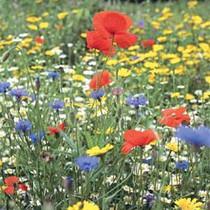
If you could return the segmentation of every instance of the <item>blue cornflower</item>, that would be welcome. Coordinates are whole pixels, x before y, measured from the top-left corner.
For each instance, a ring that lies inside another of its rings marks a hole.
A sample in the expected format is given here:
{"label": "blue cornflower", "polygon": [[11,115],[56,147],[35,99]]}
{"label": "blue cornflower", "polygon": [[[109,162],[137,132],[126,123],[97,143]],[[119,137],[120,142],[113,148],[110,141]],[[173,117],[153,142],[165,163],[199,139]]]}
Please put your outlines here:
{"label": "blue cornflower", "polygon": [[45,133],[46,132],[42,131],[38,133],[31,133],[29,137],[33,143],[34,144],[41,140],[45,135]]}
{"label": "blue cornflower", "polygon": [[140,95],[136,97],[128,96],[127,100],[126,98],[126,102],[129,106],[130,105],[134,106],[134,108],[138,109],[140,105],[141,106],[145,106],[146,105],[148,101],[146,97],[144,95]]}
{"label": "blue cornflower", "polygon": [[199,146],[205,146],[210,147],[210,128],[207,128],[203,126],[201,126],[197,129],[187,127],[182,125],[181,127],[180,125],[176,131],[175,135],[180,139]]}
{"label": "blue cornflower", "polygon": [[24,89],[13,89],[15,90],[11,90],[9,94],[12,96],[15,96],[18,101],[19,99],[20,101],[21,97],[26,96],[28,96],[28,91]]}
{"label": "blue cornflower", "polygon": [[98,157],[94,156],[81,156],[77,158],[75,162],[75,163],[80,169],[85,171],[87,172],[93,169],[94,169],[98,168]]}
{"label": "blue cornflower", "polygon": [[65,103],[61,100],[57,99],[54,99],[54,102],[49,104],[49,107],[56,110],[57,112],[64,107]]}
{"label": "blue cornflower", "polygon": [[28,120],[20,120],[19,122],[15,123],[15,127],[16,131],[23,131],[21,132],[25,133],[31,130],[32,126],[31,122]]}
{"label": "blue cornflower", "polygon": [[189,166],[188,162],[185,160],[184,161],[180,161],[176,162],[176,169],[179,169],[185,171]]}
{"label": "blue cornflower", "polygon": [[0,82],[0,94],[3,93],[5,93],[7,90],[8,89],[10,88],[10,83],[8,82]]}
{"label": "blue cornflower", "polygon": [[103,97],[104,93],[104,91],[103,91],[99,89],[100,90],[93,91],[90,95],[93,99],[98,100],[102,97]]}
{"label": "blue cornflower", "polygon": [[68,190],[72,187],[73,179],[69,177],[63,177],[63,184],[66,190],[67,189]]}
{"label": "blue cornflower", "polygon": [[50,72],[48,75],[48,77],[53,79],[53,80],[58,78],[59,77],[59,73],[57,72]]}
{"label": "blue cornflower", "polygon": [[139,20],[138,23],[139,28],[144,28],[144,21],[143,20]]}
{"label": "blue cornflower", "polygon": [[151,158],[147,158],[149,159],[143,159],[143,162],[148,164],[151,165],[153,161],[153,159]]}

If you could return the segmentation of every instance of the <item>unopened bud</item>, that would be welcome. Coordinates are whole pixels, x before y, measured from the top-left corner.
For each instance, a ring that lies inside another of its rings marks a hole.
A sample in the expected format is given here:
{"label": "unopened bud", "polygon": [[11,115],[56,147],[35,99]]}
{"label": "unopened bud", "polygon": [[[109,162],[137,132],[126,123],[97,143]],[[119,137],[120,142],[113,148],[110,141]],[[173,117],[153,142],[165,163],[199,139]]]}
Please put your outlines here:
{"label": "unopened bud", "polygon": [[9,50],[5,52],[2,57],[2,62],[4,62],[9,58],[10,54],[10,50]]}

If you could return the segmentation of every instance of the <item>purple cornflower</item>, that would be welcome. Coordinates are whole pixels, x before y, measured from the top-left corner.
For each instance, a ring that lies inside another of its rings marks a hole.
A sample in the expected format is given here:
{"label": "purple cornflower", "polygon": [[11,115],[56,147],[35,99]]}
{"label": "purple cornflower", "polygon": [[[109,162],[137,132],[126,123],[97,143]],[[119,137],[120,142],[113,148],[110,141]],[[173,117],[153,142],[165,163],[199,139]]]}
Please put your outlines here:
{"label": "purple cornflower", "polygon": [[77,158],[75,162],[76,165],[82,170],[86,172],[90,171],[91,170],[98,168],[98,157],[94,156],[81,156]]}
{"label": "purple cornflower", "polygon": [[7,90],[8,89],[10,88],[10,83],[8,82],[0,82],[0,94],[3,93],[5,93]]}
{"label": "purple cornflower", "polygon": [[118,87],[114,88],[113,88],[111,92],[113,95],[122,95],[124,91],[122,88],[116,88]]}
{"label": "purple cornflower", "polygon": [[49,104],[49,107],[56,110],[57,112],[64,107],[65,103],[61,100],[57,99],[54,99],[54,102]]}
{"label": "purple cornflower", "polygon": [[128,96],[127,100],[126,98],[126,102],[129,106],[130,105],[134,106],[134,108],[138,109],[140,105],[141,106],[145,106],[146,105],[148,101],[146,97],[144,95],[140,95],[136,97],[130,96]]}
{"label": "purple cornflower", "polygon": [[153,194],[149,194],[145,196],[146,201],[147,201],[146,205],[148,209],[151,209],[153,205],[155,198]]}
{"label": "purple cornflower", "polygon": [[59,73],[57,72],[50,72],[48,75],[48,77],[53,79],[54,80],[58,78],[59,77]]}
{"label": "purple cornflower", "polygon": [[23,131],[21,132],[25,133],[31,130],[32,126],[31,122],[28,120],[20,120],[19,122],[15,123],[15,127],[16,131]]}
{"label": "purple cornflower", "polygon": [[45,135],[45,133],[46,132],[42,131],[38,133],[31,133],[29,137],[33,143],[34,144],[41,140]]}
{"label": "purple cornflower", "polygon": [[179,169],[185,171],[189,166],[188,162],[184,160],[185,161],[180,161],[176,162],[176,169]]}
{"label": "purple cornflower", "polygon": [[198,146],[205,146],[210,147],[210,128],[206,128],[205,126],[199,126],[199,128],[198,129],[192,128],[185,126],[181,125],[181,127],[180,125],[176,131],[175,135],[180,139],[195,145]]}
{"label": "purple cornflower", "polygon": [[27,96],[28,96],[28,91],[24,89],[13,89],[15,90],[11,90],[9,94],[12,96],[16,97],[16,98],[18,101],[22,98],[20,97]]}
{"label": "purple cornflower", "polygon": [[103,91],[99,89],[99,90],[94,91],[89,95],[95,100],[100,100],[101,96],[102,98],[104,94],[104,91]]}

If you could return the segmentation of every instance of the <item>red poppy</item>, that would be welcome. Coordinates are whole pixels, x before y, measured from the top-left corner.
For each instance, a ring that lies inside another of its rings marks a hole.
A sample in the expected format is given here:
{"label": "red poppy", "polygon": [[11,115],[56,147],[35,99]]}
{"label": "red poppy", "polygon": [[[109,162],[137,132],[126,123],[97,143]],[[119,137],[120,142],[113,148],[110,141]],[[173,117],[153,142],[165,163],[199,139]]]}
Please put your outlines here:
{"label": "red poppy", "polygon": [[46,40],[45,39],[40,37],[41,36],[37,36],[35,39],[35,42],[39,44],[42,44],[46,42]]}
{"label": "red poppy", "polygon": [[112,43],[111,39],[107,38],[102,38],[98,32],[96,31],[88,31],[87,34],[87,47],[90,49],[97,49],[103,52],[105,56],[106,55],[112,55],[110,56],[114,55],[115,51],[115,49],[116,48],[112,47]]}
{"label": "red poppy", "polygon": [[58,125],[59,129],[56,127],[48,127],[48,128],[51,132],[48,134],[52,135],[60,132],[61,131],[59,130],[64,131],[65,127],[65,122],[62,123]]}
{"label": "red poppy", "polygon": [[[131,19],[126,15],[122,13],[115,11],[104,11],[99,13],[98,13],[94,16],[93,21],[93,26],[95,30],[91,32],[92,34],[87,35],[87,40],[89,49],[90,47],[101,50],[106,55],[108,50],[108,53],[112,45],[112,38],[119,48],[127,48],[133,45],[134,45],[138,38],[138,36],[132,34],[127,32],[130,27],[131,27],[133,23]],[[114,47],[112,50],[112,54],[114,54]],[[104,52],[104,45],[106,50]]]}
{"label": "red poppy", "polygon": [[133,22],[128,16],[122,13],[115,11],[105,11],[98,13],[94,16],[93,21],[93,26],[95,30],[99,32],[102,37],[107,38],[113,38],[116,43],[118,47],[125,48],[127,48],[133,45],[137,41],[138,37],[138,36],[132,34],[127,32],[128,29],[132,26]]}
{"label": "red poppy", "polygon": [[186,108],[182,107],[181,108],[173,109],[167,109],[162,111],[161,114],[162,112],[163,117],[159,117],[158,120],[160,123],[167,126],[176,128],[177,127],[184,122],[189,123],[190,119],[190,118],[188,114],[183,114],[186,112]]}
{"label": "red poppy", "polygon": [[134,130],[128,130],[124,133],[123,137],[125,140],[122,147],[121,152],[126,155],[129,154],[130,150],[135,147],[138,146],[144,146],[150,143],[156,139],[156,136],[153,130],[148,130],[141,132]]}
{"label": "red poppy", "polygon": [[19,182],[19,178],[15,176],[12,176],[8,177],[4,180],[6,185],[8,186],[4,189],[4,192],[8,195],[13,195],[15,192],[16,187],[18,189],[20,189],[26,192],[27,192],[28,189],[26,185],[24,184],[18,184]]}
{"label": "red poppy", "polygon": [[146,39],[148,40],[143,40],[141,43],[142,47],[145,48],[151,47],[155,44],[155,40],[153,39]]}
{"label": "red poppy", "polygon": [[106,71],[99,72],[95,75],[94,75],[89,84],[90,88],[93,89],[98,89],[107,85],[111,83],[110,76],[110,72],[108,70],[104,70]]}

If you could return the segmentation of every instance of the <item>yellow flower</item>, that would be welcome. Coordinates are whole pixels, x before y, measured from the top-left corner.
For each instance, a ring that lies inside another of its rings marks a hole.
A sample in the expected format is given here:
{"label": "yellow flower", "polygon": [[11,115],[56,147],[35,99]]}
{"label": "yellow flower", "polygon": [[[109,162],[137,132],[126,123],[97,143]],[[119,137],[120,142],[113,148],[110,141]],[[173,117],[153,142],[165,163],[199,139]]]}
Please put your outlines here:
{"label": "yellow flower", "polygon": [[180,62],[182,60],[178,57],[171,59],[170,62],[172,64],[176,64]]}
{"label": "yellow flower", "polygon": [[57,15],[58,19],[62,20],[70,13],[66,12],[62,12],[58,14]]}
{"label": "yellow flower", "polygon": [[198,199],[194,198],[192,201],[191,198],[182,198],[180,199],[175,201],[176,206],[177,204],[176,209],[180,208],[178,209],[185,210],[201,210],[203,208],[204,204],[200,202],[197,202]]}
{"label": "yellow flower", "polygon": [[210,76],[206,76],[205,79],[205,80],[209,85],[210,83]]}
{"label": "yellow flower", "polygon": [[195,25],[200,24],[202,23],[202,18],[199,16],[196,15],[192,16],[192,17],[191,21],[192,19],[192,23],[197,24]]}
{"label": "yellow flower", "polygon": [[139,49],[141,47],[139,45],[135,45],[128,48],[129,51],[130,49],[130,51]]}
{"label": "yellow flower", "polygon": [[91,202],[85,201],[81,202],[77,202],[75,205],[71,206],[68,207],[67,210],[99,210],[99,207],[95,204]]}
{"label": "yellow flower", "polygon": [[85,80],[85,77],[84,76],[79,74],[74,74],[76,75],[73,75],[72,79],[74,80],[83,81]]}
{"label": "yellow flower", "polygon": [[159,37],[157,38],[158,42],[165,42],[167,38],[168,37],[162,36],[164,37]]}
{"label": "yellow flower", "polygon": [[48,28],[49,24],[48,22],[41,22],[39,25],[39,26],[41,29],[45,29]]}
{"label": "yellow flower", "polygon": [[110,144],[107,144],[106,146],[100,149],[98,146],[92,147],[92,148],[87,150],[86,153],[87,154],[90,156],[96,156],[101,155],[106,153],[110,150],[114,148],[114,146]]}
{"label": "yellow flower", "polygon": [[177,188],[176,187],[171,185],[167,185],[164,189],[164,192],[171,192],[172,189],[176,191],[177,191]]}
{"label": "yellow flower", "polygon": [[38,30],[38,27],[36,25],[32,24],[31,24],[27,26],[29,27],[28,28],[31,30],[35,30],[34,31]]}
{"label": "yellow flower", "polygon": [[203,23],[202,23],[200,27],[203,28],[209,27],[210,25],[210,21],[208,21]]}
{"label": "yellow flower", "polygon": [[120,68],[118,71],[118,75],[121,77],[127,77],[131,75],[131,71],[125,68]]}
{"label": "yellow flower", "polygon": [[87,33],[82,33],[79,35],[83,38],[86,38],[87,37]]}
{"label": "yellow flower", "polygon": [[159,29],[160,27],[160,23],[156,21],[152,21],[152,25],[155,29]]}
{"label": "yellow flower", "polygon": [[117,64],[118,64],[118,60],[116,59],[110,59],[112,60],[108,60],[106,64],[109,66],[113,66]]}
{"label": "yellow flower", "polygon": [[189,1],[188,3],[188,7],[191,8],[192,8],[198,4],[198,2],[196,1]]}
{"label": "yellow flower", "polygon": [[45,17],[49,15],[49,13],[47,12],[45,12],[41,15]]}
{"label": "yellow flower", "polygon": [[168,35],[172,33],[172,30],[168,29],[164,29],[166,30],[163,30],[163,35]]}
{"label": "yellow flower", "polygon": [[158,67],[159,66],[157,62],[148,62],[150,61],[146,62],[145,61],[144,66],[147,68],[153,69]]}
{"label": "yellow flower", "polygon": [[187,100],[191,100],[195,98],[194,95],[190,94],[186,94],[185,99]]}
{"label": "yellow flower", "polygon": [[50,56],[56,55],[53,53],[55,52],[53,52],[49,50],[47,50],[46,52],[45,50],[45,55]]}
{"label": "yellow flower", "polygon": [[172,141],[168,143],[167,142],[166,147],[167,149],[172,151],[177,152],[178,150],[178,144],[176,142],[172,142]]}
{"label": "yellow flower", "polygon": [[24,101],[32,101],[32,98],[28,96],[23,96],[20,98]]}
{"label": "yellow flower", "polygon": [[3,164],[2,160],[0,160],[0,166],[4,165]]}
{"label": "yellow flower", "polygon": [[34,23],[39,21],[43,18],[39,17],[31,16],[32,17],[28,17],[26,20],[27,22]]}
{"label": "yellow flower", "polygon": [[39,65],[34,65],[36,66],[31,66],[31,69],[35,70],[40,69],[40,70],[44,68],[43,66]]}
{"label": "yellow flower", "polygon": [[210,48],[209,44],[205,43],[200,43],[199,46],[204,52],[206,52],[210,50]]}
{"label": "yellow flower", "polygon": [[153,73],[152,72],[149,76],[148,81],[149,83],[153,84],[155,81],[155,74]]}
{"label": "yellow flower", "polygon": [[114,128],[112,127],[110,127],[106,130],[105,134],[108,135],[113,133],[114,132]]}
{"label": "yellow flower", "polygon": [[206,91],[208,92],[204,92],[201,98],[202,101],[208,99],[210,96],[210,91]]}
{"label": "yellow flower", "polygon": [[175,93],[171,93],[171,98],[176,98],[180,96],[180,93],[178,92],[173,92]]}
{"label": "yellow flower", "polygon": [[164,47],[163,45],[155,44],[153,46],[153,51],[155,51],[156,52],[161,50],[165,48]]}

